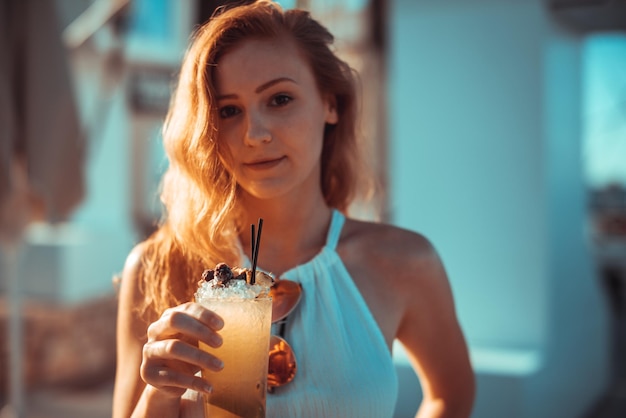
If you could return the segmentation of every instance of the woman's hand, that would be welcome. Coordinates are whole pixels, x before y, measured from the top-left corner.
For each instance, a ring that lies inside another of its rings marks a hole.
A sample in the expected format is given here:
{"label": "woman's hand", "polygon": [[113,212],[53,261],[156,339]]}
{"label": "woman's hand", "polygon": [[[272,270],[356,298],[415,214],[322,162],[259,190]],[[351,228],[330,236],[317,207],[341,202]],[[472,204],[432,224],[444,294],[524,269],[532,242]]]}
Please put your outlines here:
{"label": "woman's hand", "polygon": [[222,361],[214,356],[198,348],[197,342],[201,341],[213,347],[218,347],[222,344],[222,340],[217,331],[223,327],[223,321],[218,315],[199,304],[191,302],[166,310],[160,318],[149,326],[147,332],[148,339],[144,346],[140,373],[143,380],[167,397],[180,398],[187,389],[192,389],[199,392],[210,393],[212,389],[210,383],[195,374],[202,368],[218,371],[224,367]]}

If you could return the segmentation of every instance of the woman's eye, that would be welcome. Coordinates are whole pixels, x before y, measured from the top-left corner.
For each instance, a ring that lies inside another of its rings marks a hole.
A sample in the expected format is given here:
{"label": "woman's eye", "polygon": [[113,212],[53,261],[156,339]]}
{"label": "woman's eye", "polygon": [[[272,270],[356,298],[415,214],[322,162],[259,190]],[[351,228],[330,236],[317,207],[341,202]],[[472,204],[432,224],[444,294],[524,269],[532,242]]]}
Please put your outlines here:
{"label": "woman's eye", "polygon": [[285,94],[278,94],[273,97],[270,104],[273,106],[283,106],[287,104],[294,99],[291,98],[291,97]]}
{"label": "woman's eye", "polygon": [[239,110],[234,106],[232,106],[228,105],[230,106],[225,106],[219,109],[219,114],[220,118],[225,119],[232,117],[238,114]]}

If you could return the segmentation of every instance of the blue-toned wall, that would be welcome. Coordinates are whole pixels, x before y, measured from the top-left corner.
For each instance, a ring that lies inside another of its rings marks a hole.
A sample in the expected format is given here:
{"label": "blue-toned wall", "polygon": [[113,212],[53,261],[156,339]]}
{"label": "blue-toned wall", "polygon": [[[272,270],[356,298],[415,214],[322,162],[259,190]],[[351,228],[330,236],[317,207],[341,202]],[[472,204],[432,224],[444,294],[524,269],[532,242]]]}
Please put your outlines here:
{"label": "blue-toned wall", "polygon": [[608,342],[606,308],[591,261],[586,234],[585,192],[581,154],[581,37],[556,27],[540,1],[458,0],[395,0],[391,12],[390,111],[391,143],[390,158],[391,196],[390,209],[393,223],[426,234],[438,248],[448,269],[462,325],[467,335],[478,377],[477,417],[579,417],[606,388],[608,377]]}

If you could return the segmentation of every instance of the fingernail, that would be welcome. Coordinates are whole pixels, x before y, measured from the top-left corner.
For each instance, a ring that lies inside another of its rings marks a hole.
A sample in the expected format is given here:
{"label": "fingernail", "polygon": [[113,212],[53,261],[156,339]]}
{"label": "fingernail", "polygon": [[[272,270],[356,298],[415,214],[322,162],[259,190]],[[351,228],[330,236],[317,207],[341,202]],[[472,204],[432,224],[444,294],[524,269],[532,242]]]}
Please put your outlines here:
{"label": "fingernail", "polygon": [[223,320],[217,317],[213,317],[212,320],[212,325],[214,329],[218,330],[222,328],[223,328],[224,325]]}
{"label": "fingernail", "polygon": [[221,337],[215,334],[211,336],[213,344],[214,347],[218,347],[222,345],[223,341]]}
{"label": "fingernail", "polygon": [[222,360],[218,359],[213,359],[213,365],[214,365],[216,369],[222,369],[224,366],[224,364]]}

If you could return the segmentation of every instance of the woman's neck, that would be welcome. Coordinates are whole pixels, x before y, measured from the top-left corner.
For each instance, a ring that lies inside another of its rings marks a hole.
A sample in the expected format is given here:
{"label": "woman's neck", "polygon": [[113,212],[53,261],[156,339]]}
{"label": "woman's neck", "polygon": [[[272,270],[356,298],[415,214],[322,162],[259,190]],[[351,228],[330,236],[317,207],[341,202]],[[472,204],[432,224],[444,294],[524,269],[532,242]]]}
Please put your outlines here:
{"label": "woman's neck", "polygon": [[[259,218],[263,218],[263,226],[259,251],[259,266],[274,273],[279,275],[288,269],[311,259],[324,245],[333,210],[328,207],[320,193],[319,199],[309,195],[304,201],[292,202],[287,202],[282,199],[268,200],[253,199],[249,197],[243,202],[246,208],[247,223],[256,225]],[[246,253],[250,255],[250,234],[249,229],[243,232],[240,240]]]}

